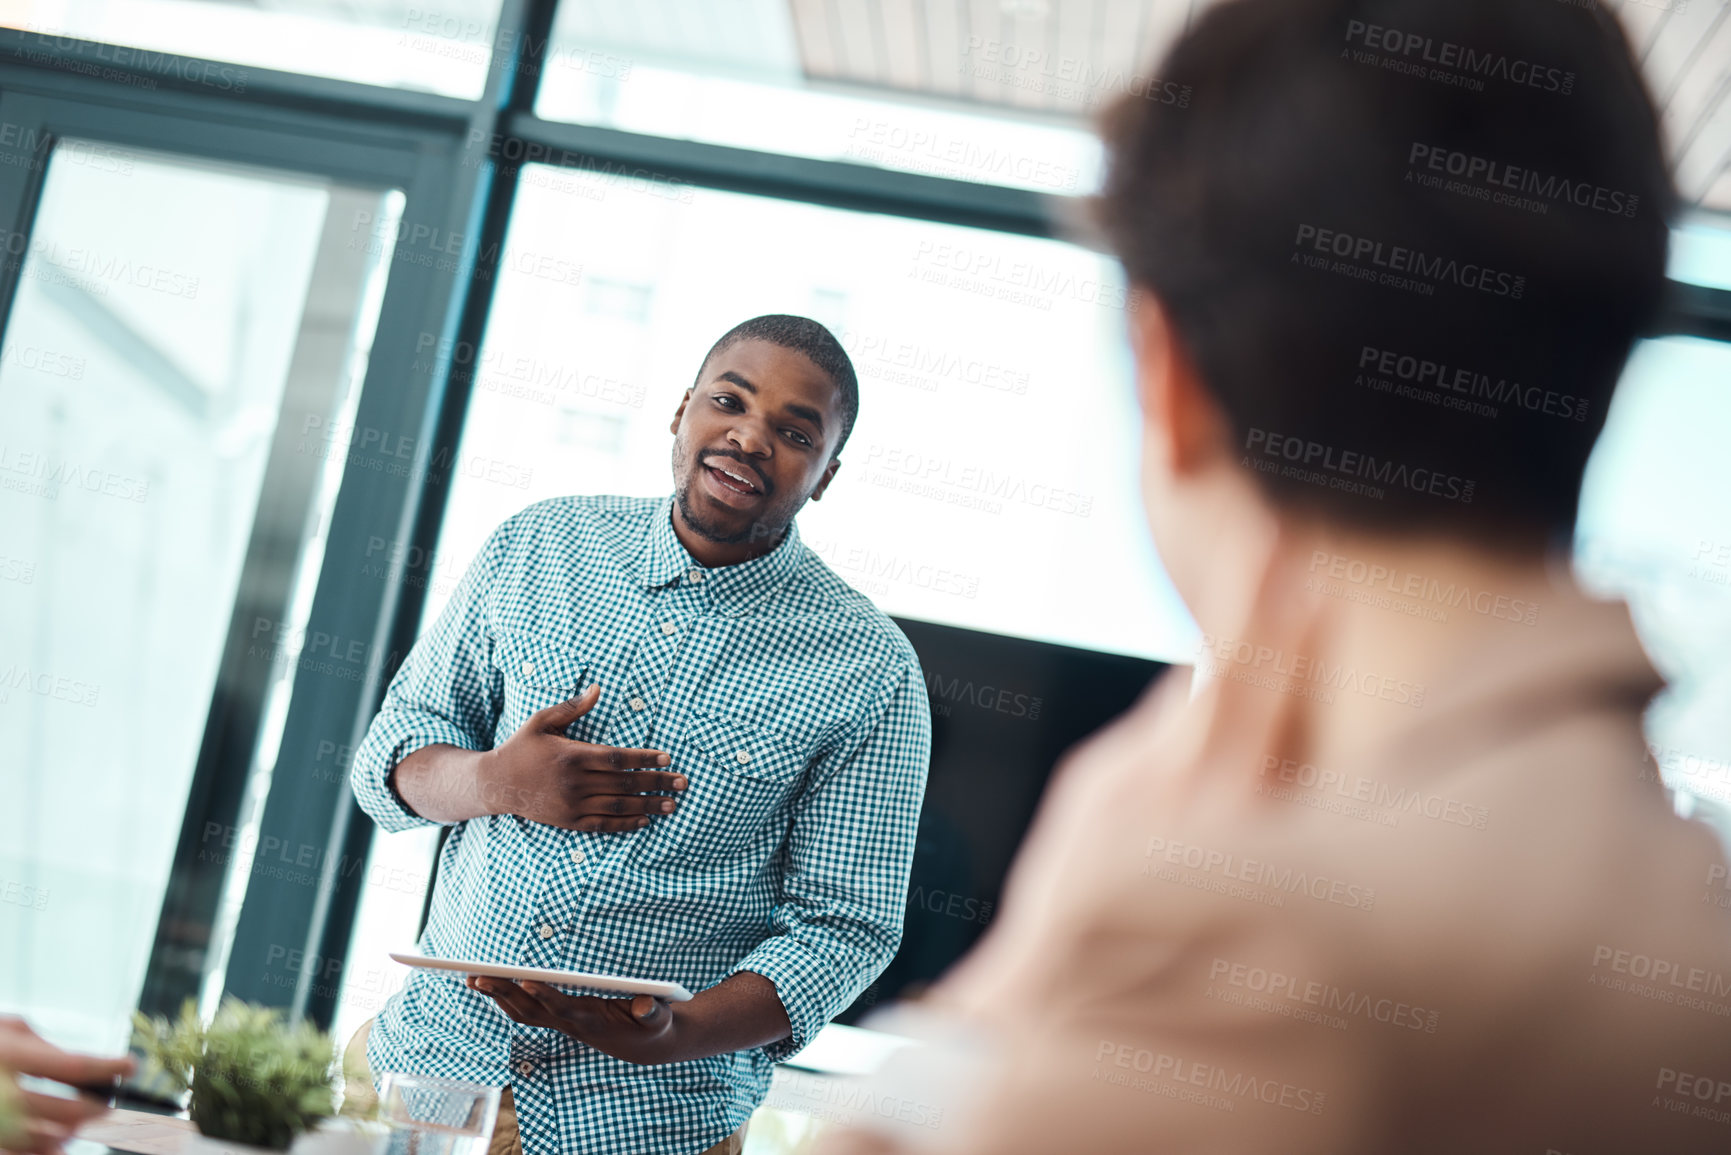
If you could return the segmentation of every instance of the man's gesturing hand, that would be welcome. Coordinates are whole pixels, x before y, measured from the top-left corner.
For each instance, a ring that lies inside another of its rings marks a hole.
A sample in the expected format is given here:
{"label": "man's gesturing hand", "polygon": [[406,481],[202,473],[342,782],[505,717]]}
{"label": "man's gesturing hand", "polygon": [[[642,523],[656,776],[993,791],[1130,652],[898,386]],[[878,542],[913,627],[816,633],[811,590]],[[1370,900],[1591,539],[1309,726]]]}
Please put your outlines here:
{"label": "man's gesturing hand", "polygon": [[565,730],[594,707],[600,697],[600,686],[592,686],[577,697],[537,711],[503,744],[480,755],[476,769],[482,796],[493,813],[509,813],[554,826],[583,831],[617,832],[633,830],[649,825],[650,816],[673,812],[676,799],[645,794],[652,791],[683,791],[687,783],[683,775],[658,769],[670,765],[670,755],[659,750],[610,747],[566,738]]}

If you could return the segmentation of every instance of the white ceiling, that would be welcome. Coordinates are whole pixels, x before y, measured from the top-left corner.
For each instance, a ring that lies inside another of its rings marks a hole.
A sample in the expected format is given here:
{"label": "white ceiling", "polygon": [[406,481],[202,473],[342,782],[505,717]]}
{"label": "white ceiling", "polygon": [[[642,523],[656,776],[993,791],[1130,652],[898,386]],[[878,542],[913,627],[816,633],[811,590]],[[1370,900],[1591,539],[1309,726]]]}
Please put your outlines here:
{"label": "white ceiling", "polygon": [[561,0],[556,14],[555,37],[587,48],[609,51],[633,61],[701,73],[774,82],[796,81],[801,76],[800,57],[794,42],[792,21],[786,0]]}
{"label": "white ceiling", "polygon": [[[785,82],[802,75],[822,82],[882,89],[1072,121],[1083,120],[1128,77],[1145,78],[1199,11],[1217,0],[561,0],[557,31],[561,40],[617,52],[631,59],[703,73]],[[1680,189],[1688,202],[1731,213],[1731,0],[1600,0],[1622,17],[1659,106]],[[227,3],[401,25],[413,13],[436,10],[441,17],[484,20],[498,12],[500,0],[446,0],[426,6],[407,0],[218,0]],[[1003,45],[1044,54],[1044,63],[1019,67],[1002,59]]]}
{"label": "white ceiling", "polygon": [[1655,98],[1659,104],[1680,190],[1689,201],[1723,211],[1731,211],[1731,78],[1731,4],[1698,0],[1683,7],[1658,8],[1635,0],[1618,0],[1617,7],[1629,32]]}
{"label": "white ceiling", "polygon": [[[814,80],[882,88],[1067,118],[1086,117],[1109,92],[1106,85],[1066,80],[1080,75],[1145,78],[1206,0],[789,0],[805,74]],[[1659,105],[1680,188],[1687,202],[1731,212],[1731,0],[1602,0],[1622,17]],[[1020,68],[1002,58],[1005,44],[1044,54],[1044,62]],[[985,59],[991,44],[999,45],[996,61]]]}

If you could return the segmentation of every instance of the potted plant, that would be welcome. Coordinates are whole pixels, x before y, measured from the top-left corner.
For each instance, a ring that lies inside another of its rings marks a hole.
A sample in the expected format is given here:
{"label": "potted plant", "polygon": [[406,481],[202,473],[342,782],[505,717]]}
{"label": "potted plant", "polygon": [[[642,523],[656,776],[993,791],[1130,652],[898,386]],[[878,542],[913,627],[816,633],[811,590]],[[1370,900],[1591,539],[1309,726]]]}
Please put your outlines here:
{"label": "potted plant", "polygon": [[[306,1150],[313,1131],[335,1116],[337,1063],[332,1039],[310,1023],[287,1024],[278,1010],[226,999],[208,1027],[200,1021],[194,1001],[188,1000],[176,1021],[135,1015],[136,1042],[150,1067],[161,1072],[180,1093],[190,1092],[189,1116],[199,1132],[183,1149],[183,1155]],[[375,1137],[369,1128],[349,1127],[354,1151],[371,1151]],[[327,1127],[318,1146],[328,1150],[336,1137]]]}

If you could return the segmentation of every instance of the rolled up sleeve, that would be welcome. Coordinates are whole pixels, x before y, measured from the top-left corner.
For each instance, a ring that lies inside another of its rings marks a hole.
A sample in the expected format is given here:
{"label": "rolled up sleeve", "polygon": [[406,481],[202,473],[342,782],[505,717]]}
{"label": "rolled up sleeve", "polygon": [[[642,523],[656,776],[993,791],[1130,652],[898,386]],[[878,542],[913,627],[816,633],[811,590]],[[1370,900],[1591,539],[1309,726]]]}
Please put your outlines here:
{"label": "rolled up sleeve", "polygon": [[469,567],[433,627],[419,638],[388,688],[383,703],[356,752],[351,769],[351,785],[360,807],[387,833],[438,824],[415,813],[392,788],[390,775],[401,761],[419,749],[440,743],[474,751],[491,748],[493,731],[502,706],[502,684],[491,662],[491,638],[486,619],[486,603],[501,554],[509,521],[493,533]]}
{"label": "rolled up sleeve", "polygon": [[780,1062],[799,1052],[833,1016],[848,1006],[889,964],[901,941],[909,876],[928,770],[931,744],[931,718],[924,680],[917,659],[912,659],[888,681],[886,692],[862,722],[812,772],[811,779],[795,808],[788,839],[786,863],[771,921],[771,934],[732,969],[759,973],[773,982],[793,1028],[789,1038],[764,1048],[771,1060]]}

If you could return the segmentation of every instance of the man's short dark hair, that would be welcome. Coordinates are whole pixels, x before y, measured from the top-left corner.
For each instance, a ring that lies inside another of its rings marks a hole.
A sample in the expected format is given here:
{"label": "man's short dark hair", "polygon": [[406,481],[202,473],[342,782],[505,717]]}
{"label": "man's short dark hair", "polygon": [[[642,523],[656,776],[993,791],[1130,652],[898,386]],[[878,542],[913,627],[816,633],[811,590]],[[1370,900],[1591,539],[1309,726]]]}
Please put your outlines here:
{"label": "man's short dark hair", "polygon": [[1158,74],[1189,91],[1186,103],[1125,98],[1105,118],[1108,172],[1096,215],[1132,281],[1151,290],[1168,310],[1182,343],[1234,427],[1234,453],[1280,505],[1382,532],[1440,533],[1527,550],[1573,531],[1582,472],[1633,342],[1651,318],[1662,290],[1673,197],[1655,112],[1618,23],[1602,3],[1581,7],[1552,0],[1234,0],[1211,9],[1173,49]]}
{"label": "man's short dark hair", "polygon": [[838,339],[823,325],[809,318],[793,315],[774,314],[755,317],[733,327],[712,346],[699,369],[695,384],[701,382],[703,367],[719,353],[741,341],[759,340],[802,353],[828,375],[837,389],[839,402],[840,431],[830,455],[835,458],[846,443],[857,418],[859,407],[858,380],[851,360]]}

